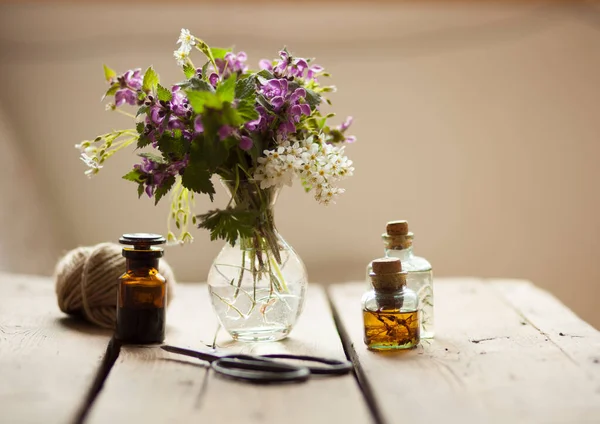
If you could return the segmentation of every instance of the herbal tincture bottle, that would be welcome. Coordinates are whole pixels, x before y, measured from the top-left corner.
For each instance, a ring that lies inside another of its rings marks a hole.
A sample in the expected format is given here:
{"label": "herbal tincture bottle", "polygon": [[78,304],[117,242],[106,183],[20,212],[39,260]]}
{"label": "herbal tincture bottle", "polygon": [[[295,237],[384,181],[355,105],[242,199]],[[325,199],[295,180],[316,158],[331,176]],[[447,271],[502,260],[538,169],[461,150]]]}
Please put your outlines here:
{"label": "herbal tincture bottle", "polygon": [[119,277],[117,311],[117,321],[115,338],[125,343],[135,343],[139,344],[152,343],[160,343],[164,341],[165,333],[166,279],[158,273],[159,260],[163,255],[163,249],[157,246],[165,243],[164,237],[154,234],[136,233],[123,235],[118,242],[130,247],[124,247],[122,253],[126,260],[126,272]]}
{"label": "herbal tincture bottle", "polygon": [[365,293],[362,299],[364,327],[364,341],[370,350],[385,350],[413,348],[420,342],[420,315],[417,294],[406,285],[407,272],[402,271],[401,262],[398,258],[381,258],[373,261],[370,276],[372,289]]}
{"label": "herbal tincture bottle", "polygon": [[[386,232],[382,235],[385,245],[385,256],[399,258],[402,264],[402,269],[408,273],[407,278],[407,286],[418,294],[421,311],[421,339],[428,339],[434,337],[434,307],[433,284],[433,276],[431,264],[426,259],[413,255],[413,242],[414,234],[409,230],[407,221],[401,220],[388,222],[386,226]],[[367,272],[367,280],[371,271],[371,264],[368,265]]]}

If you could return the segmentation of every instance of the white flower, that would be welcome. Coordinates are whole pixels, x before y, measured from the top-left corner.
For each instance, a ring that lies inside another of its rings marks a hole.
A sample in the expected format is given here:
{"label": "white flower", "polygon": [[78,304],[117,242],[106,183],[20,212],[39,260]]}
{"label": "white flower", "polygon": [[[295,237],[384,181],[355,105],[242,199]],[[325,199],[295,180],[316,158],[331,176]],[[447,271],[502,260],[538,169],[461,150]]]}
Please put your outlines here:
{"label": "white flower", "polygon": [[352,163],[344,154],[344,148],[327,144],[320,138],[310,138],[303,140],[285,140],[276,148],[272,150],[264,150],[262,156],[257,159],[258,165],[254,172],[254,178],[260,182],[263,189],[274,186],[291,185],[294,175],[299,176],[305,189],[315,193],[315,198],[319,203],[327,205],[335,202],[335,198],[345,190],[333,186],[332,184],[352,174],[354,170]]}
{"label": "white flower", "polygon": [[195,37],[191,34],[189,30],[181,28],[181,33],[177,42],[177,44],[181,44],[180,49],[181,50],[186,52],[189,54],[192,49],[192,47],[196,45],[196,41]]}
{"label": "white flower", "polygon": [[175,51],[174,52],[174,57],[176,58],[178,66],[183,66],[187,63],[189,55],[189,51],[184,50],[181,48]]}

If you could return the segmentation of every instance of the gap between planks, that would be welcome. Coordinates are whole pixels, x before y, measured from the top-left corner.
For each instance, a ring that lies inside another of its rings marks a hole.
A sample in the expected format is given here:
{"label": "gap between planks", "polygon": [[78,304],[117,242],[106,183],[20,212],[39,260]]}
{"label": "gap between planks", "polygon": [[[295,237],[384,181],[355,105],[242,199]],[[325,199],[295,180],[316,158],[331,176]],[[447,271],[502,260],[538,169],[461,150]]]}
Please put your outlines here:
{"label": "gap between planks", "polygon": [[335,307],[332,301],[330,293],[328,289],[326,292],[328,297],[330,307],[333,315],[334,321],[338,330],[347,359],[352,362],[354,370],[354,375],[366,401],[370,411],[376,424],[386,424],[380,407],[377,402],[374,392],[366,375],[360,364],[360,359],[353,348],[348,335],[343,325]]}

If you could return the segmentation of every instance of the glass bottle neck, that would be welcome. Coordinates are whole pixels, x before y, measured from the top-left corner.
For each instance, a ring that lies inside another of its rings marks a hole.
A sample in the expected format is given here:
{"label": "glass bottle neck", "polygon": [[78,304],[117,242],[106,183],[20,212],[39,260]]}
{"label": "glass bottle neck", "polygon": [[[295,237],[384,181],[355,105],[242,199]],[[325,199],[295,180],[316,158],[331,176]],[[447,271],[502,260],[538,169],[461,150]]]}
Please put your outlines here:
{"label": "glass bottle neck", "polygon": [[413,248],[412,246],[404,249],[392,249],[386,248],[385,251],[385,256],[387,257],[391,257],[398,258],[402,261],[404,261],[412,259],[414,255],[413,252]]}
{"label": "glass bottle neck", "polygon": [[159,259],[157,258],[140,259],[126,258],[126,267],[127,271],[137,274],[147,274],[153,269],[157,270],[159,266]]}

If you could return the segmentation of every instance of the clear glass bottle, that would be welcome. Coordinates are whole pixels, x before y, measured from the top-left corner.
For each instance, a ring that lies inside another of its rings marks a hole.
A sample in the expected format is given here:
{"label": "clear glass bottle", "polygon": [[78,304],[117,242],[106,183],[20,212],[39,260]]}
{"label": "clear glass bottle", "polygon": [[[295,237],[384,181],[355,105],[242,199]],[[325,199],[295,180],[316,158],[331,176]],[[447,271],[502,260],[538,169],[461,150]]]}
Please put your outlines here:
{"label": "clear glass bottle", "polygon": [[412,348],[420,342],[420,321],[419,302],[417,294],[407,286],[406,281],[407,273],[402,271],[401,262],[396,258],[382,258],[373,261],[370,276],[372,289],[366,292],[362,298],[364,329],[364,341],[370,350],[387,350]]}
{"label": "clear glass bottle", "polygon": [[[402,269],[408,273],[407,278],[407,286],[418,294],[421,310],[421,339],[427,339],[433,338],[435,334],[434,325],[434,307],[433,276],[431,264],[424,258],[415,256],[413,252],[413,242],[414,234],[408,230],[408,225],[407,221],[401,220],[388,222],[386,226],[386,233],[382,234],[382,238],[385,244],[385,256],[401,259]],[[367,266],[367,281],[370,283],[369,275],[372,270],[372,262]]]}
{"label": "clear glass bottle", "polygon": [[163,255],[163,249],[155,246],[166,243],[164,237],[154,234],[137,233],[123,235],[118,242],[131,247],[124,247],[122,253],[126,260],[126,272],[119,277],[118,288],[117,314],[115,338],[124,343],[142,344],[163,342],[165,337],[165,312],[167,291],[165,278],[158,272],[159,260]]}

